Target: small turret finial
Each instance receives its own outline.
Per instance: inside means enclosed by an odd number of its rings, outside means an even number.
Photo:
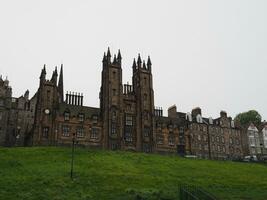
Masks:
[[[135,58],[134,57],[133,65],[134,66],[132,66],[135,71],[136,68],[137,67]]]
[[[108,46],[107,57],[110,58],[111,57],[110,48]]]
[[[114,54],[113,64],[116,64],[117,62],[116,54]]]
[[[146,69],[146,64],[144,59],[143,62],[143,68]]]
[[[148,56],[147,65],[149,72],[151,70],[152,62],[151,64],[150,56]]]
[[[139,53],[138,56],[137,63],[138,67],[141,67],[141,62],[142,64],[141,58]]]
[[[102,62],[105,62],[107,59],[105,51],[104,54]]]

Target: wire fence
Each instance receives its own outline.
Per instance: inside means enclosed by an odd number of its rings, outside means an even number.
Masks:
[[[181,185],[179,189],[179,192],[180,200],[216,200],[218,199],[206,191],[202,189],[199,187],[194,186],[190,185]]]

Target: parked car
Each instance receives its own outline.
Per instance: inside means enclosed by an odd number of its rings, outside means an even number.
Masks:
[[[257,162],[258,160],[256,155],[251,155],[253,156],[245,156],[243,160],[245,162]]]

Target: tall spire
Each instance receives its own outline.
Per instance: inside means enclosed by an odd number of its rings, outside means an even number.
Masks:
[[[59,79],[58,85],[58,89],[60,100],[62,103],[64,100],[64,94],[63,79],[63,64],[61,64],[60,74]]]

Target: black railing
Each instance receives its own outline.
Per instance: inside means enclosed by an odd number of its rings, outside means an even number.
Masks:
[[[190,185],[181,185],[179,189],[179,192],[180,200],[218,200],[214,196],[210,194],[206,191],[198,187]]]

